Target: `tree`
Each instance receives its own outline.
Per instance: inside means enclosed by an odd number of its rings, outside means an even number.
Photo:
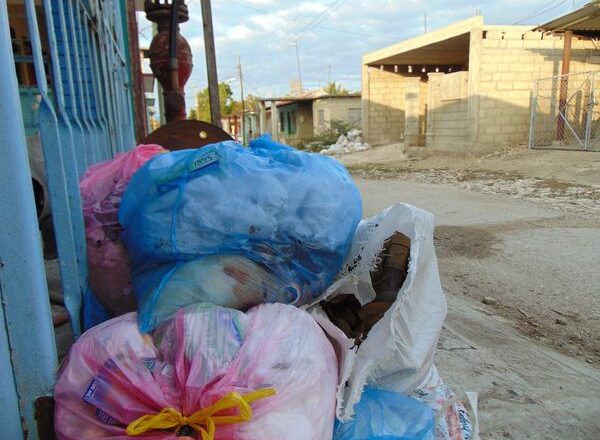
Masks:
[[[260,104],[260,98],[254,95],[250,94],[245,97],[245,107],[246,111],[253,111],[258,112],[260,109],[259,102]]]
[[[212,123],[210,112],[210,105],[208,89],[207,87],[196,95],[196,107],[190,110],[189,117],[191,119],[195,119]],[[220,83],[218,87],[219,93],[219,98],[222,116],[229,116],[234,110],[235,102],[232,98],[233,93],[230,86],[225,83]]]
[[[324,90],[327,94],[332,96],[347,95],[350,93],[348,90],[343,88],[341,84],[337,84],[334,80],[334,82],[329,82],[324,88]]]

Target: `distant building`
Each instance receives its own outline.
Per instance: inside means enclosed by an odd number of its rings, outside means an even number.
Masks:
[[[359,129],[361,125],[361,96],[357,93],[345,95],[330,95],[320,89],[315,91],[306,92],[298,96],[288,97],[265,98],[261,99],[261,109],[259,117],[259,128],[261,133],[271,133],[273,137],[285,142],[293,143],[311,139],[330,126],[331,121],[338,120],[353,124]],[[274,112],[275,120],[271,119]]]
[[[241,112],[225,116],[222,116],[221,120],[223,129],[232,136],[232,138],[240,142],[243,140],[242,131],[242,123]],[[244,126],[246,143],[254,139],[259,136],[258,123],[258,113],[253,110],[246,110],[245,115],[245,124]]]
[[[436,150],[469,151],[489,149],[496,145],[526,143],[529,137],[531,92],[534,79],[560,75],[563,46],[562,36],[532,31],[532,27],[484,25],[483,17],[476,16],[441,29],[364,55],[362,70],[362,122],[365,141],[374,144],[404,142],[407,147],[418,146]],[[573,37],[570,72],[599,70],[600,56],[593,42],[588,39]]]

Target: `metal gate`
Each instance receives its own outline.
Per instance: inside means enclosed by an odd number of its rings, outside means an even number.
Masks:
[[[557,149],[591,151],[600,151],[600,104],[598,94],[600,94],[600,72],[584,72],[536,80],[534,84],[532,99],[532,107],[529,146],[536,149]]]
[[[42,147],[58,252],[64,298],[75,336],[81,331],[82,294],[87,287],[87,272],[81,203],[78,183],[79,177],[90,165],[134,146],[130,61],[128,50],[125,2],[117,0],[0,0],[0,121],[0,412],[3,416],[2,439],[53,438],[46,425],[51,401],[46,397],[52,394],[57,366],[57,357],[27,151],[28,140],[24,126],[24,115],[21,109],[20,80],[14,63],[26,63],[27,77],[34,78],[36,118],[35,125]],[[27,29],[26,54],[15,54],[20,42],[13,38],[15,7]]]

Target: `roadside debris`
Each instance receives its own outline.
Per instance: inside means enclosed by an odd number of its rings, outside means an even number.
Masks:
[[[482,299],[482,303],[486,304],[487,305],[495,305],[497,304],[497,300],[493,297],[487,296]]]
[[[393,205],[374,217],[360,221],[361,196],[344,167],[330,158],[301,152],[261,136],[246,149],[233,142],[224,142],[197,149],[156,155],[135,173],[126,187],[115,191],[113,174],[106,175],[111,223],[98,222],[120,231],[132,262],[132,283],[137,300],[137,312],[124,314],[89,329],[73,346],[57,383],[55,421],[58,440],[111,438],[142,435],[156,440],[182,436],[201,438],[320,440],[375,439],[380,434],[391,440],[478,440],[476,395],[468,392],[463,400],[471,406],[474,424],[459,398],[442,381],[433,360],[446,312],[433,243],[434,216],[408,204]],[[125,277],[119,276],[116,285],[109,270],[97,278],[96,292],[113,289],[122,295]],[[116,205],[120,207],[118,223],[114,218]],[[118,232],[110,241],[120,244]]]
[[[363,143],[362,135],[362,131],[358,129],[353,129],[345,135],[341,134],[335,144],[331,145],[320,151],[321,154],[330,155],[337,155],[368,150],[372,147],[367,143]]]

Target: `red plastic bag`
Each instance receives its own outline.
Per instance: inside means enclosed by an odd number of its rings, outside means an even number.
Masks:
[[[72,348],[55,388],[55,428],[59,440],[126,439],[128,425],[132,438],[153,439],[174,439],[182,425],[190,426],[200,440],[331,440],[335,416],[338,365],[333,348],[323,331],[309,314],[293,306],[278,304],[266,304],[255,307],[246,312],[201,303],[179,311],[175,317],[165,322],[150,334],[139,334],[135,313],[127,314],[99,325],[84,333]],[[237,417],[242,417],[223,424],[222,416]],[[214,424],[214,433],[210,432],[210,424]]]
[[[123,193],[133,174],[144,164],[156,155],[167,151],[157,145],[139,145],[130,151],[118,155],[113,159],[91,166],[80,179],[80,184],[86,233],[87,253],[90,286],[97,299],[112,317],[136,310],[136,303],[131,284],[129,259],[126,249],[120,239],[121,227],[118,220],[118,212]]]

